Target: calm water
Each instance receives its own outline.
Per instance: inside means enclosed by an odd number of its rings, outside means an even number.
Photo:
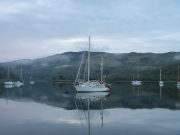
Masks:
[[[164,83],[164,87],[160,88],[158,83],[146,83],[140,86],[133,86],[129,83],[112,83],[112,89],[107,93],[101,92],[103,93],[90,94],[86,93],[86,95],[78,94],[71,83],[63,84],[55,84],[40,82],[33,85],[26,84],[20,88],[15,87],[13,88],[5,88],[1,84],[0,89],[0,135],[54,135],[88,135],[89,133],[92,135],[122,135],[167,135],[171,134],[176,135],[180,135],[180,90],[178,90],[175,83]],[[89,121],[88,118],[88,102],[89,104]],[[81,97],[88,97],[91,96],[90,100]]]

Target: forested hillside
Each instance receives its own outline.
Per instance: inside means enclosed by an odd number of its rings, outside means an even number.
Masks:
[[[159,67],[158,67],[150,71],[146,70],[140,70],[139,79],[140,80],[145,81],[159,81],[160,79],[160,67],[161,69],[161,77],[163,81],[177,81],[178,79],[178,66],[180,66],[180,62],[174,62],[176,63],[172,63]],[[129,74],[123,75],[119,75],[109,76],[108,79],[110,81],[129,81],[133,80],[133,74],[131,71]],[[138,78],[137,76],[137,72],[134,72],[135,80],[139,80],[137,78]]]
[[[7,73],[8,71],[4,69],[4,68],[0,66],[0,80],[7,80]],[[15,73],[11,72],[9,72],[9,75],[10,79],[18,79],[18,77]]]
[[[138,68],[140,73],[140,78],[145,80],[149,79],[154,80],[159,80],[157,76],[159,75],[159,68],[162,68],[162,77],[163,79],[163,74],[168,75],[173,74],[173,75],[177,74],[177,70],[176,72],[174,68],[170,73],[169,68],[167,73],[167,69],[163,67],[171,63],[178,63],[180,60],[180,52],[172,52],[159,54],[149,53],[137,53],[133,52],[129,53],[117,54],[101,52],[91,52],[91,69],[90,78],[100,78],[100,72],[101,62],[102,56],[104,59],[104,75],[106,75],[108,80],[132,80],[132,76],[134,73],[136,77]],[[29,78],[32,74],[33,79],[38,80],[52,80],[53,77],[59,77],[60,75],[64,77],[68,80],[75,80],[82,57],[84,52],[65,52],[67,53],[59,54],[43,58],[32,60],[18,60],[4,63],[0,63],[0,66],[7,68],[8,64],[10,66],[12,71],[19,75],[21,67],[23,70],[23,77],[25,80],[29,80]],[[173,81],[176,77],[172,77]],[[82,71],[83,69],[83,64],[82,65]],[[87,55],[84,57],[87,58]],[[156,74],[155,76],[152,74]]]

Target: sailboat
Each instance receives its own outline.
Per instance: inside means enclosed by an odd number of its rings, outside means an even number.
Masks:
[[[178,67],[178,81],[177,85],[178,89],[180,88],[180,84],[179,77],[179,65]]]
[[[30,84],[34,84],[34,81],[32,81],[32,75],[30,78]]]
[[[96,92],[107,91],[111,89],[111,86],[110,85],[106,85],[102,80],[103,72],[102,74],[103,70],[103,65],[101,68],[101,82],[98,80],[94,81],[90,80],[89,76],[90,78],[90,36],[89,38],[89,45],[88,60],[88,73],[87,80],[89,81],[80,83],[75,82],[74,85],[74,86],[78,92]],[[103,64],[103,57],[102,59],[102,66]]]
[[[141,82],[143,81],[138,81],[139,79],[139,70],[137,68],[137,76],[138,80],[134,80],[134,75],[133,73],[133,78],[132,85],[141,85]]]
[[[107,100],[105,99],[108,98],[112,95],[110,93],[106,92],[93,92],[89,93],[77,93],[75,97],[75,104],[78,111],[77,103],[76,102],[77,100],[81,101],[81,105],[83,100],[85,101],[86,104],[87,102],[88,114],[87,120],[88,128],[88,135],[92,134],[91,133],[90,118],[90,109],[89,105],[90,107],[90,102],[96,102],[100,100],[101,100],[101,114],[100,112],[102,123],[102,128],[103,126],[103,100]],[[80,116],[80,114],[79,116],[81,120],[82,125],[83,125],[82,120]],[[79,113],[79,111],[77,112]],[[85,115],[86,117],[86,114]]]
[[[9,65],[8,67],[8,75],[7,82],[3,83],[6,85],[14,85],[14,82],[10,81],[9,78]]]
[[[132,84],[134,84],[135,83],[134,78],[134,73],[133,75],[133,79]]]
[[[23,84],[24,86],[24,84],[22,80],[22,68],[21,68],[20,81],[17,81],[13,84],[17,87],[21,87]]]
[[[163,84],[163,81],[161,79],[161,67],[160,69],[160,80],[159,84],[162,88]]]

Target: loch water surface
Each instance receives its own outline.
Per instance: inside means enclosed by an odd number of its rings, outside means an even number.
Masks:
[[[37,82],[31,86],[27,81],[23,87],[19,87],[7,88],[2,85],[0,87],[0,135],[75,135],[101,135],[144,135],[144,134],[151,135],[180,135],[180,90],[176,87],[176,83],[164,83],[164,87],[160,87],[158,83],[145,83],[139,86],[134,86],[129,83],[112,83],[112,88],[109,92],[86,93],[78,93],[74,88],[72,83],[60,83],[55,84],[47,82]],[[89,105],[89,111],[87,110]]]

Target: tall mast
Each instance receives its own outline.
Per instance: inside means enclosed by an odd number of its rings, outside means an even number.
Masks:
[[[137,69],[138,81],[139,79],[139,69]]]
[[[178,83],[179,81],[179,65],[178,67]]]
[[[21,69],[20,80],[22,80],[22,67]]]
[[[160,69],[160,82],[161,80],[161,67]]]
[[[88,81],[89,83],[90,70],[90,36],[89,39],[89,47],[88,60]]]
[[[86,61],[85,70],[83,80],[84,83],[86,73],[87,67],[87,59]]]
[[[8,81],[9,79],[9,65],[8,67]]]
[[[102,60],[101,71],[101,84],[103,80],[103,58],[102,56]]]

